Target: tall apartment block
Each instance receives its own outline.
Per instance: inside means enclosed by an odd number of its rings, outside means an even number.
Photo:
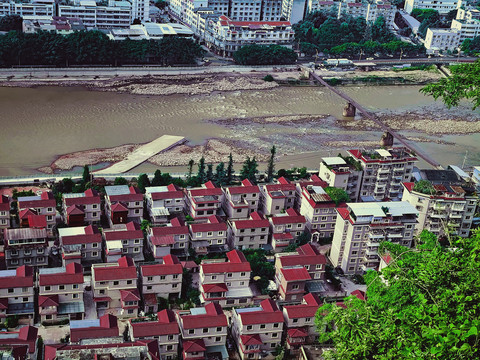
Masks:
[[[383,201],[387,199],[397,201],[401,200],[402,192],[402,182],[407,182],[411,180],[414,165],[417,159],[408,148],[399,147],[401,148],[377,149],[372,151],[350,150],[347,152],[357,161],[359,161],[363,169],[363,180],[360,189],[360,200],[367,202],[370,201]]]
[[[347,203],[347,208],[337,208],[338,213],[330,256],[331,261],[334,267],[340,267],[347,274],[360,274],[370,269],[377,269],[381,259],[378,254],[378,249],[381,242],[386,241],[394,242],[407,247],[411,247],[413,240],[413,235],[417,220],[418,211],[409,202],[400,202]]]
[[[331,187],[340,188],[347,192],[350,197],[351,201],[358,201],[363,173],[363,169],[359,162],[355,161],[352,157],[348,157],[349,163],[342,157],[324,157],[320,164],[319,173],[319,177],[327,183]]]

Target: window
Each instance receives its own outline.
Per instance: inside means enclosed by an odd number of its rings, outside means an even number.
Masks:
[[[279,323],[274,323],[273,326],[274,328],[278,328],[279,327]]]
[[[153,281],[153,277],[152,276],[148,276],[147,279],[147,281]]]
[[[153,287],[151,286],[147,286],[146,289],[148,290],[152,290]]]
[[[105,293],[105,291],[106,290],[103,289],[99,290],[99,294],[102,295],[106,294]]]
[[[223,328],[221,327],[217,327],[216,330],[217,332],[221,332]]]
[[[37,248],[37,254],[43,254],[44,253],[44,249],[43,248],[39,248],[38,250]]]
[[[92,251],[92,257],[98,257],[98,252],[94,251],[93,253]]]
[[[178,284],[172,284],[172,288],[177,288],[178,286]]]
[[[168,335],[168,340],[173,340],[174,338],[174,336],[172,335]],[[171,346],[170,344],[169,346]]]
[[[13,288],[9,288],[8,291],[8,293],[14,293],[14,289]]]
[[[274,348],[278,345],[275,343],[271,343],[270,347],[271,345],[271,348]],[[273,338],[273,333],[272,336]]]
[[[194,334],[195,330],[193,329],[189,329],[189,333],[188,331],[189,334]]]
[[[213,236],[213,232],[207,232],[207,236],[209,237]]]
[[[29,298],[27,297],[23,297],[22,301],[24,302],[28,302]]]
[[[311,318],[305,318],[305,322],[310,322],[311,320]]]
[[[160,280],[165,280],[166,278],[166,276],[165,275],[161,275],[160,278]]]
[[[134,309],[128,309],[128,314],[133,314],[134,313]]]
[[[50,206],[48,209],[47,207],[47,212],[52,212],[53,210],[52,206],[51,208]]]
[[[297,323],[298,321],[298,319],[293,319],[293,323]]]
[[[216,337],[215,340],[215,342],[220,342],[221,341],[221,337]]]
[[[233,275],[233,273],[227,273],[227,277],[232,277]]]
[[[80,294],[75,294],[77,293],[73,294],[72,295],[73,300],[74,299],[78,299],[79,295]]]
[[[224,232],[223,231],[219,231],[218,234],[218,236],[223,236],[224,234]]]
[[[261,324],[260,327],[260,329],[265,329],[266,327],[266,325],[265,324]]]
[[[119,281],[114,281],[113,284],[115,286],[119,285]]]
[[[31,250],[29,249],[25,249],[24,251],[24,255],[31,255]]]
[[[248,325],[247,328],[247,330],[252,330],[253,326],[252,328],[252,325]]]
[[[51,287],[49,286],[45,286],[45,291],[50,291],[51,289]]]
[[[202,233],[201,232],[197,232],[196,235],[196,237],[201,237]]]
[[[203,333],[208,333],[208,328],[203,328]]]
[[[135,247],[133,250],[134,253],[139,253],[140,252],[140,248],[139,247]]]
[[[59,290],[65,290],[65,286],[63,285],[59,285]]]
[[[92,204],[92,209],[97,209],[98,207],[98,205],[96,204]]]
[[[127,284],[130,284],[128,285],[132,284],[132,280],[127,280]]]
[[[97,248],[98,247],[98,243],[93,243],[92,246],[92,248]]]
[[[179,239],[185,239],[185,234],[184,236],[183,234],[179,236]]]

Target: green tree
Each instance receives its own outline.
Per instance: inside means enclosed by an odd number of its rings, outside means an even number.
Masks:
[[[213,180],[214,177],[213,172],[213,164],[209,163],[207,166],[207,168],[206,177],[208,181]]]
[[[447,78],[443,78],[439,81],[435,83],[427,85],[420,90],[423,93],[434,97],[435,101],[439,98],[443,101],[448,108],[457,106],[462,99],[470,100],[473,104],[473,110],[480,106],[480,59],[475,62],[468,64],[463,64],[451,67],[452,76]]]
[[[466,39],[462,42],[461,47],[461,51],[462,51],[468,55],[471,55],[480,54],[480,36],[478,36],[472,39]]]
[[[247,157],[244,162],[241,170],[240,175],[241,180],[247,179],[251,181],[251,182],[255,184],[256,182],[256,175],[258,172],[258,164],[254,156],[251,160],[250,157]]]
[[[190,159],[188,165],[188,174],[187,178],[190,179],[192,176],[194,161],[193,159]]]
[[[273,180],[275,168],[275,161],[276,149],[275,145],[273,145],[270,151],[271,153],[267,168],[267,182],[271,182]]]
[[[320,334],[320,342],[330,342],[335,350],[324,354],[326,359],[445,359],[477,359],[480,355],[480,335],[478,330],[480,326],[480,284],[478,273],[480,266],[480,234],[476,231],[471,238],[460,238],[452,240],[448,247],[442,246],[433,234],[425,231],[421,233],[418,245],[413,249],[387,242],[380,244],[380,254],[388,253],[391,259],[388,266],[380,272],[370,271],[364,277],[367,285],[366,302],[350,296],[344,303],[345,307],[339,307],[334,303],[323,305],[316,314],[316,324]]]
[[[151,182],[151,185],[154,186],[161,186],[162,184],[162,174],[160,170],[158,169],[154,172],[154,176]]]
[[[261,290],[262,294],[268,294],[268,289],[269,280],[273,280],[275,275],[275,269],[272,263],[268,262],[266,256],[265,250],[261,249],[247,249],[242,251],[250,264],[252,272],[251,273],[251,278],[253,279],[257,277],[261,278],[257,282]]]
[[[128,181],[125,178],[121,177],[116,177],[114,181],[114,185],[128,185]]]
[[[75,184],[71,178],[64,178],[61,182],[62,192],[65,193],[72,193],[74,188]]]
[[[232,153],[230,153],[228,162],[226,178],[226,184],[231,184],[233,180],[234,169],[233,168],[233,158]]]
[[[146,233],[151,225],[151,224],[148,220],[144,219],[144,221],[143,219],[140,226],[142,231],[144,231],[144,233]]]
[[[86,184],[91,181],[90,170],[88,165],[85,165],[83,171],[82,180],[84,184]]]
[[[207,182],[207,175],[205,169],[205,158],[202,156],[199,162],[198,167],[197,177],[199,181],[203,184],[203,183]]]
[[[350,201],[350,197],[346,191],[340,188],[332,187],[326,187],[324,190],[336,204],[338,206],[340,203]]]
[[[22,30],[23,18],[20,16],[16,14],[12,15],[7,15],[0,17],[0,31],[13,31],[22,32]]]
[[[144,174],[140,174],[138,177],[137,184],[138,187],[142,193],[145,193],[145,188],[150,186],[151,185],[150,182],[148,175]]]
[[[268,46],[253,44],[243,46],[234,53],[233,57],[236,63],[243,65],[268,65],[291,64],[295,63],[297,59],[297,56],[294,50],[278,45],[270,45]]]
[[[225,170],[225,166],[223,162],[222,162],[218,164],[216,168],[216,172],[214,178],[214,180],[217,185],[222,187],[226,185],[227,183],[227,175]]]

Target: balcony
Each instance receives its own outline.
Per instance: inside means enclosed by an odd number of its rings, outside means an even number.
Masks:
[[[392,170],[395,172],[404,172],[405,168],[403,166],[401,167],[397,167]]]
[[[430,217],[436,219],[445,219],[447,218],[447,214],[444,212],[435,212],[431,214]]]
[[[447,209],[447,204],[443,203],[436,203],[433,207],[434,210],[438,210],[442,211]]]
[[[369,247],[379,247],[380,243],[379,242],[375,242],[369,241],[365,244]]]
[[[388,168],[379,168],[378,172],[379,176],[380,174],[384,174],[388,175],[390,173],[390,169]]]
[[[461,219],[463,215],[460,213],[451,213],[450,216],[451,219]]]
[[[367,249],[366,251],[366,255],[370,258],[374,256],[378,256],[378,254],[377,250]]]

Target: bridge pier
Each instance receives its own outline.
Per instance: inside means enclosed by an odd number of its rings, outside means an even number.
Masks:
[[[390,132],[386,131],[382,136],[380,141],[380,145],[384,147],[391,147],[393,146],[394,138],[392,134]]]
[[[356,108],[352,103],[348,102],[345,106],[343,112],[343,116],[346,117],[355,117],[356,113]]]

